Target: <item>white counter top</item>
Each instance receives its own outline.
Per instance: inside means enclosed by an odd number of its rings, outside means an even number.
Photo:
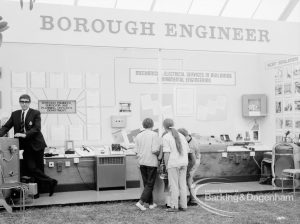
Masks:
[[[268,145],[258,144],[254,144],[256,145],[240,146],[228,146],[227,148],[227,152],[240,152],[257,151],[272,151],[272,147],[266,146]]]
[[[260,144],[256,144],[258,145],[252,145],[247,147],[251,150],[254,149],[254,151],[272,151],[272,147],[266,145]]]
[[[247,147],[243,146],[227,146],[227,152],[250,152],[250,151]]]

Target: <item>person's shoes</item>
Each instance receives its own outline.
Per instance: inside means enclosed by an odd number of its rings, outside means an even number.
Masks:
[[[153,209],[157,207],[157,204],[153,203],[154,204],[149,205],[149,209]]]
[[[187,211],[187,208],[181,208],[180,206],[179,211]]]
[[[137,202],[136,205],[141,211],[145,211],[146,209],[147,208],[143,205],[139,203],[141,202]]]
[[[199,205],[195,202],[188,202],[187,205],[190,206],[196,206]]]
[[[33,198],[36,199],[40,197],[38,192],[37,194],[33,195]]]
[[[174,208],[170,208],[172,207],[168,208],[167,207],[166,212],[178,212],[178,209]]]
[[[58,180],[52,179],[51,184],[50,182],[50,187],[49,196],[51,197],[53,195],[55,188],[56,187],[58,182],[56,181]]]

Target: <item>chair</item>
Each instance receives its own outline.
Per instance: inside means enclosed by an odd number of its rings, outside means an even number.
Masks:
[[[28,187],[26,184],[19,182],[15,182],[17,183],[1,183],[0,186],[0,195],[2,194],[3,196],[2,190],[20,189],[20,209],[21,211],[25,211],[25,194]],[[12,208],[11,206],[7,204],[6,200],[4,198],[0,198],[0,205],[1,205],[10,213],[12,213]]]
[[[281,183],[282,185],[282,193],[283,191],[283,180],[284,178],[282,177],[287,177],[292,178],[293,182],[293,192],[295,196],[295,190],[296,186],[295,179],[298,173],[300,176],[300,169],[285,169],[283,170],[282,171]]]

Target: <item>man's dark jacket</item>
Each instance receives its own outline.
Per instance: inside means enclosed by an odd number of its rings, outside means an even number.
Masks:
[[[20,148],[21,149],[25,150],[30,148],[35,151],[43,150],[47,145],[41,132],[41,118],[40,111],[29,108],[29,109],[26,115],[25,122],[26,137],[24,138],[19,138]],[[0,130],[0,137],[4,136],[13,126],[14,130],[14,133],[21,133],[21,116],[22,110],[19,110],[12,112],[11,116],[7,122],[5,124]]]

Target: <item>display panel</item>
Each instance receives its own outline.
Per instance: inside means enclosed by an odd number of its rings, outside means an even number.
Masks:
[[[266,95],[262,94],[250,94],[248,95],[243,95],[242,98],[242,108],[243,116],[247,117],[266,116],[267,114],[267,99]]]

